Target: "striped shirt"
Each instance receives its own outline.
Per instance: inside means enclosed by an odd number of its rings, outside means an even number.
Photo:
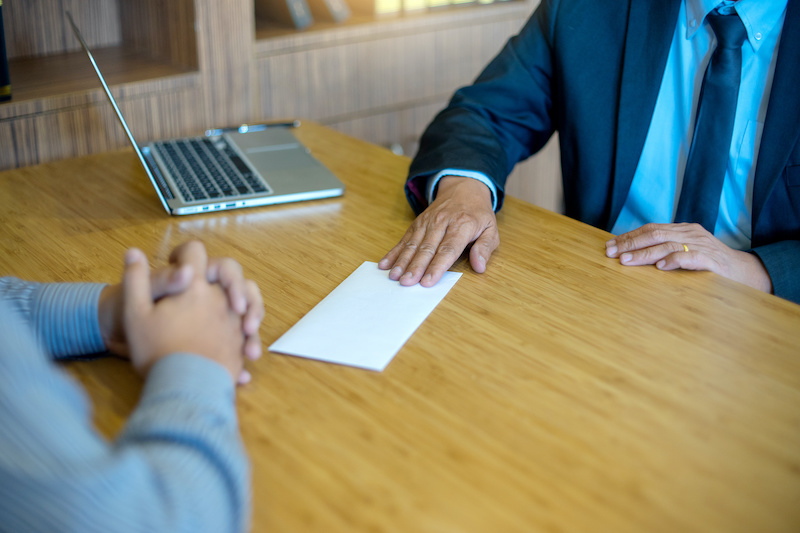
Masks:
[[[250,501],[249,466],[238,431],[234,387],[224,367],[196,355],[176,352],[153,365],[137,406],[120,435],[112,443],[106,440],[92,427],[90,403],[84,391],[51,360],[95,354],[105,350],[98,325],[98,300],[103,284],[44,284],[24,282],[13,278],[0,278],[0,532],[239,532],[248,529]]]

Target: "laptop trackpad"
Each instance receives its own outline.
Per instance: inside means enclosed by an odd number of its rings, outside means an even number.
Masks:
[[[315,159],[309,156],[304,147],[297,144],[293,148],[285,149],[260,150],[256,148],[247,150],[246,155],[252,166],[266,178],[270,173],[288,170],[306,168],[312,166],[318,166],[319,164]],[[273,146],[268,148],[278,148]]]

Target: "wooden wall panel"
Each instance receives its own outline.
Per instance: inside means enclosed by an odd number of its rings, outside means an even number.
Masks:
[[[16,154],[14,148],[13,130],[10,122],[0,122],[0,139],[3,141],[0,144],[0,169],[7,169],[16,167]]]
[[[339,121],[322,122],[343,133],[362,139],[370,139],[373,143],[389,148],[394,144],[398,144],[402,149],[405,155],[412,156],[416,153],[420,133],[442,107],[445,101],[381,113],[377,113]]]
[[[138,0],[134,2],[124,2],[121,7],[122,18],[126,21],[122,28],[123,39],[126,46],[130,46],[152,57],[163,59],[175,65],[196,69],[198,64],[197,49],[197,37],[195,33],[195,9],[194,0]]]
[[[93,104],[74,107],[56,112],[33,115],[10,121],[0,122],[0,130],[3,140],[1,168],[23,166],[106,151],[129,146],[129,142],[111,106],[103,99]],[[119,100],[119,105],[137,141],[141,144],[151,140],[193,133],[203,133],[204,113],[193,105],[200,99],[200,91],[197,87],[185,90],[160,92],[156,95]]]
[[[198,34],[199,67],[203,77],[203,99],[194,104],[206,111],[206,120],[204,127],[215,127],[236,125],[254,120],[256,107],[255,96],[256,90],[252,67],[255,36],[254,8],[252,0],[227,0],[221,2],[195,0]]]
[[[75,37],[63,12],[69,10],[90,47],[103,47],[116,45],[121,42],[121,25],[119,11],[119,0],[15,0],[4,2],[3,11],[5,22],[7,52],[10,59],[15,58],[57,54],[80,49],[80,44]]]
[[[264,116],[294,116],[323,121],[344,120],[369,111],[381,112],[398,107],[407,107],[409,102],[424,103],[448,97],[457,87],[471,82],[483,67],[499,50],[508,37],[520,28],[522,20],[503,20],[489,23],[403,35],[376,36],[362,41],[327,44],[321,47],[259,56],[257,63],[261,111]]]
[[[563,192],[558,139],[555,135],[542,150],[531,158],[518,164],[508,179],[506,189],[507,194],[524,200],[555,212],[564,213]]]

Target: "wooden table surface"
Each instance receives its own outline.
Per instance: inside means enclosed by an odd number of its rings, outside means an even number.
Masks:
[[[464,275],[382,374],[268,352],[251,367],[253,383],[237,392],[242,433],[253,464],[253,532],[519,532],[538,531],[755,532],[800,531],[800,307],[709,273],[661,272],[651,267],[624,267],[603,255],[607,233],[510,198],[499,218],[502,242],[484,275],[473,274],[463,258],[453,267]],[[118,280],[125,248],[142,247],[155,265],[164,263],[172,247],[189,238],[202,238],[211,254],[235,256],[261,288],[269,309],[261,333],[266,348],[366,260],[376,261],[400,238],[413,217],[401,193],[408,159],[306,122],[295,133],[348,187],[343,198],[188,217],[170,217],[164,212],[130,150],[0,173],[0,273],[43,281]],[[101,432],[113,437],[134,407],[142,382],[123,360],[110,358],[68,365],[90,392]]]

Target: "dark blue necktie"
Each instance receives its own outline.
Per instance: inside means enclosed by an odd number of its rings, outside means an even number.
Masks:
[[[741,47],[746,37],[746,30],[737,14],[722,15],[711,13],[707,18],[716,36],[718,43],[705,74],[699,100],[695,130],[687,162],[681,193],[674,222],[697,222],[710,232],[714,233],[728,159],[740,82],[742,57]]]

